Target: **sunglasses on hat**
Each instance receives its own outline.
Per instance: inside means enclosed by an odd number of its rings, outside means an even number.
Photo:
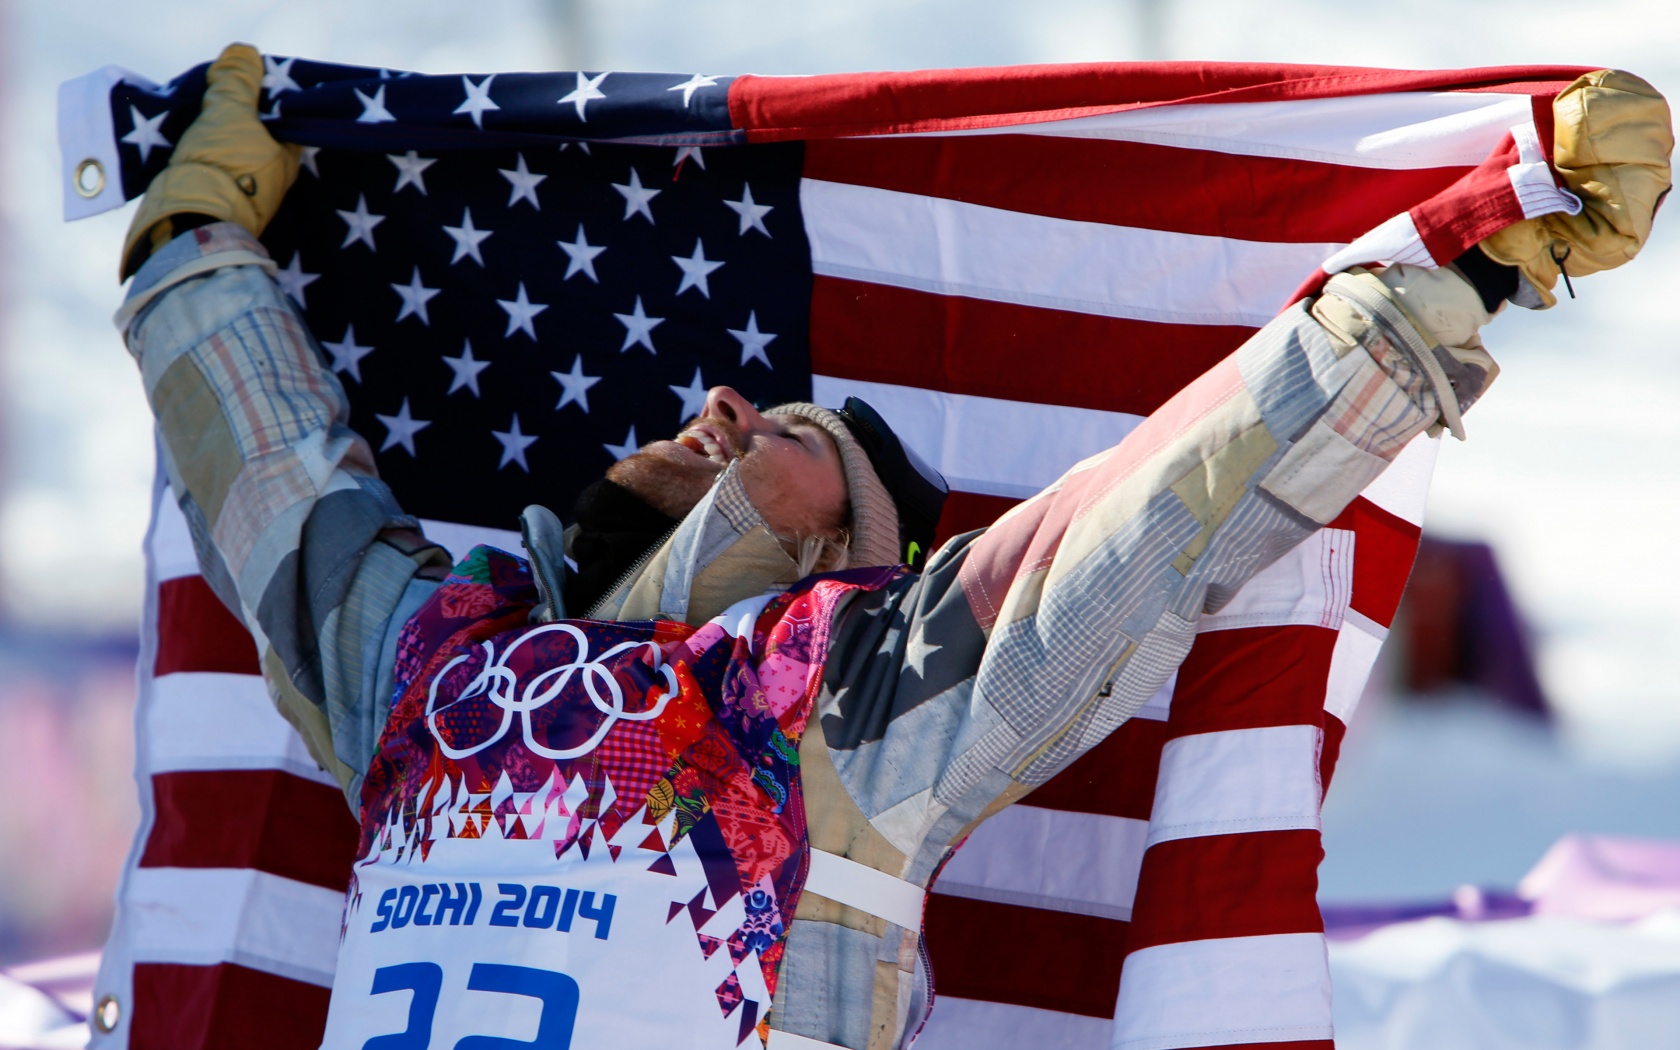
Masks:
[[[866,453],[873,468],[894,501],[899,521],[899,545],[903,561],[913,568],[920,568],[930,551],[937,526],[949,489],[943,476],[919,457],[914,450],[900,439],[876,410],[861,398],[849,397],[837,413]]]

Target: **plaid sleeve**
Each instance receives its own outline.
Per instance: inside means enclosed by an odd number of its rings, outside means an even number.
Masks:
[[[1434,390],[1417,361],[1431,346],[1375,281],[1342,276],[1314,303],[1297,304],[1156,412],[1119,445],[1076,466],[1048,489],[1012,510],[984,533],[958,538],[936,553],[922,575],[856,601],[838,626],[817,714],[837,776],[865,819],[891,841],[895,874],[923,879],[949,844],[983,814],[1043,783],[1130,718],[1183,662],[1203,613],[1216,611],[1254,575],[1339,514],[1411,440],[1438,419]]]
[[[266,681],[277,705],[353,801],[388,707],[391,661],[382,659],[406,616],[434,586],[421,571],[448,563],[442,550],[420,538],[417,521],[403,513],[377,474],[368,444],[349,428],[346,396],[291,304],[272,278],[273,266],[262,246],[239,226],[220,222],[187,232],[152,257],[137,275],[117,319],[139,368],[157,423],[168,477],[192,532],[203,576],[255,636]]]

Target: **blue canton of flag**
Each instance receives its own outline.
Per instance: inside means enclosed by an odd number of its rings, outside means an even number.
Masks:
[[[725,78],[649,74],[539,74],[419,78],[270,57],[263,95],[264,112],[292,138],[327,143],[304,148],[300,177],[264,238],[290,294],[351,398],[353,427],[371,440],[382,475],[406,510],[421,516],[509,528],[526,502],[548,503],[564,514],[580,489],[645,442],[672,435],[702,408],[706,388],[726,384],[763,404],[810,399],[810,257],[799,210],[800,143],[711,151],[703,144],[728,142]],[[124,186],[142,186],[163,164],[194,110],[204,73],[199,68],[155,92],[124,84],[113,93],[113,118],[124,139]],[[404,92],[404,111],[436,114],[434,125],[398,124],[388,110]],[[309,93],[310,109],[285,110],[291,91],[324,84],[333,90]],[[538,112],[537,96],[550,122],[541,127],[503,114]],[[566,131],[620,141],[566,141]],[[692,145],[638,145],[673,136]]]

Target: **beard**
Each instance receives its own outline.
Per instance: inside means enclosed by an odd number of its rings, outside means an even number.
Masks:
[[[659,440],[651,443],[610,467],[605,475],[607,479],[630,491],[649,505],[670,517],[682,519],[709,491],[726,466],[674,440]],[[738,429],[727,420],[719,417],[698,417],[684,426],[684,430],[704,419],[708,428],[724,441],[723,453],[732,461],[745,457],[745,447]]]

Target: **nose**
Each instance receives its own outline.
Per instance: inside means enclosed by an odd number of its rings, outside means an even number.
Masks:
[[[759,431],[771,429],[766,420],[748,400],[728,385],[710,388],[707,394],[704,415],[725,418],[744,435]]]

